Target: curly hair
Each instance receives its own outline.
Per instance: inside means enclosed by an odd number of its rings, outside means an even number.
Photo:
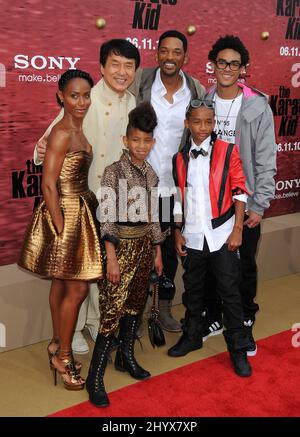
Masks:
[[[71,69],[72,70],[68,70],[62,74],[59,80],[58,85],[58,90],[63,91],[66,87],[69,81],[73,79],[80,78],[86,80],[89,84],[91,88],[95,85],[92,78],[89,73],[86,72],[81,70]],[[58,94],[56,94],[56,98],[59,105],[63,107],[63,104],[58,96]]]
[[[129,120],[126,131],[126,137],[132,129],[138,129],[144,132],[148,133],[152,133],[157,125],[157,117],[155,111],[150,103],[151,102],[143,102],[134,109],[129,113]]]
[[[213,45],[208,55],[208,59],[213,62],[215,62],[217,58],[219,52],[226,49],[231,49],[239,53],[241,57],[241,63],[244,67],[248,64],[250,59],[248,50],[239,38],[239,37],[232,35],[228,35],[219,38]]]

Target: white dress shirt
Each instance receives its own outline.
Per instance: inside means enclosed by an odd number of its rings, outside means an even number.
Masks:
[[[220,226],[214,229],[211,224],[212,216],[209,188],[209,182],[211,146],[210,143],[212,137],[207,137],[199,147],[192,141],[191,149],[199,150],[202,148],[209,153],[205,156],[199,155],[196,160],[190,155],[187,177],[187,188],[185,196],[185,202],[186,206],[185,215],[185,225],[183,235],[186,240],[186,246],[192,249],[203,250],[204,238],[206,238],[210,253],[219,250],[227,240],[232,231],[235,220],[235,216],[233,216]],[[246,203],[247,199],[247,194],[234,195],[233,198],[242,201]]]
[[[155,171],[159,178],[159,194],[164,197],[170,196],[170,192],[174,187],[174,183],[172,173],[172,157],[178,150],[183,132],[185,115],[186,110],[191,98],[191,92],[187,85],[184,74],[180,72],[182,79],[182,85],[178,91],[173,95],[173,103],[168,102],[165,97],[167,91],[161,79],[160,72],[158,68],[151,90],[151,103],[157,115],[158,124],[154,132],[154,136],[156,142],[147,159]]]

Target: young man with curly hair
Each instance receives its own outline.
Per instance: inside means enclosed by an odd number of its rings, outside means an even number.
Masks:
[[[249,52],[241,40],[237,36],[227,35],[218,39],[213,45],[208,57],[213,64],[217,84],[208,91],[206,98],[215,101],[215,112],[216,126],[215,131],[220,139],[237,144],[243,165],[249,195],[246,208],[243,230],[243,242],[240,248],[241,270],[240,292],[244,311],[244,323],[247,329],[251,345],[247,353],[251,356],[256,355],[257,347],[252,332],[252,328],[255,321],[255,315],[259,308],[255,301],[257,285],[257,276],[256,255],[258,242],[261,234],[260,224],[264,214],[274,196],[275,188],[274,177],[276,173],[276,147],[273,116],[268,101],[268,96],[254,88],[239,81],[240,76],[245,70],[249,63]],[[206,307],[207,311],[207,327],[203,335],[204,340],[210,336],[221,333],[223,328],[222,319],[222,304],[216,293],[212,273],[207,279]]]

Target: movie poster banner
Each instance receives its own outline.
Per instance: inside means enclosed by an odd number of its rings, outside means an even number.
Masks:
[[[81,3],[74,0],[44,2],[40,0],[15,1],[2,0],[0,19],[0,108],[1,153],[0,160],[0,266],[16,262],[26,226],[33,209],[41,200],[42,167],[35,166],[32,158],[34,145],[59,111],[55,97],[59,76],[67,69],[79,68],[90,72],[95,81],[100,80],[99,47],[105,41],[112,38],[127,38],[140,49],[143,68],[156,65],[156,54],[159,35],[167,29],[176,29],[186,34],[189,44],[189,60],[185,70],[201,81],[207,89],[216,82],[207,55],[212,45],[220,35],[234,34],[240,37],[250,52],[250,64],[242,80],[268,94],[274,116],[278,154],[278,168],[275,197],[266,216],[273,216],[300,211],[300,130],[299,126],[300,108],[300,5],[299,1],[259,0],[214,1],[208,0],[87,0]]]

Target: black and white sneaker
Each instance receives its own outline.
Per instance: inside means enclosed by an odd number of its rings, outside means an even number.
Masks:
[[[218,320],[216,320],[209,324],[208,326],[203,333],[202,336],[203,341],[205,341],[211,336],[215,336],[221,334],[223,331],[223,326],[222,321]]]
[[[257,352],[257,346],[253,336],[252,330],[254,322],[253,320],[249,319],[248,321],[244,321],[244,326],[245,326],[249,342],[249,345],[247,349],[247,356],[255,356]]]

